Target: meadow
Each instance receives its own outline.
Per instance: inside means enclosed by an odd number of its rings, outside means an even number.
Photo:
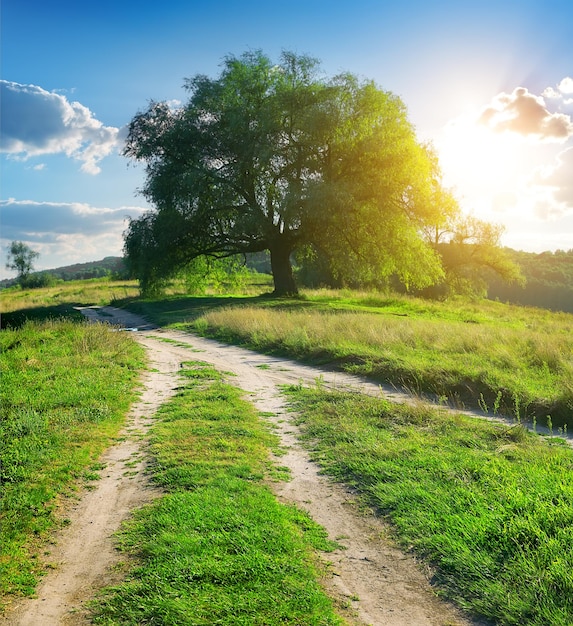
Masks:
[[[453,413],[440,412],[421,404],[417,406],[397,405],[371,397],[295,387],[288,391],[313,459],[320,464],[324,472],[360,493],[364,504],[389,522],[395,538],[405,550],[412,551],[431,569],[436,591],[473,615],[498,625],[571,626],[573,617],[573,450],[559,438],[547,440],[526,430],[523,425],[505,426]]]
[[[407,390],[418,396],[428,396],[455,406],[479,409],[492,414],[501,414],[563,430],[573,426],[573,315],[480,300],[457,299],[447,302],[433,302],[406,296],[320,290],[304,292],[299,299],[272,299],[263,297],[233,298],[218,296],[195,298],[169,297],[161,301],[136,301],[130,307],[157,323],[195,332],[227,342],[238,343],[258,351],[281,355],[366,376]]]
[[[286,390],[313,456],[334,479],[350,486],[367,506],[389,522],[395,539],[430,567],[436,591],[473,614],[498,625],[569,626],[573,623],[573,450],[558,437],[542,437],[523,428],[524,418],[550,419],[557,435],[565,430],[572,413],[573,316],[491,302],[460,300],[436,303],[395,295],[316,291],[288,301],[255,294],[191,297],[175,292],[159,300],[142,300],[106,284],[98,300],[78,301],[79,283],[66,294],[34,294],[34,304],[22,298],[13,310],[19,319],[34,312],[54,317],[74,305],[110,301],[144,314],[160,325],[181,328],[259,349],[388,380],[421,396],[433,393],[443,400],[478,406],[492,413],[512,412],[514,423],[502,425],[418,405],[398,406],[382,400],[295,386]],[[276,597],[284,623],[338,624],[335,610],[320,588],[321,566],[315,552],[331,549],[321,529],[297,510],[279,506],[265,484],[276,477],[268,455],[277,445],[263,421],[217,373],[199,363],[188,363],[182,373],[186,380],[179,395],[160,411],[152,436],[153,479],[167,491],[165,497],[137,513],[120,536],[120,546],[136,560],[124,584],[109,590],[94,607],[94,619],[101,624],[175,623],[273,624],[268,615]],[[73,486],[95,473],[97,454],[115,433],[142,358],[128,336],[65,321],[28,324],[1,332],[2,374],[9,376],[13,418],[2,421],[2,438],[10,446],[3,463],[6,520],[29,519],[21,528],[7,528],[16,541],[3,556],[4,593],[31,593],[38,575],[42,542],[57,522],[57,494],[73,493]],[[76,364],[85,399],[71,382],[64,413],[64,429],[49,409],[69,365],[58,368],[60,352]],[[117,363],[123,392],[116,402],[99,379],[86,378],[87,359],[102,360]],[[81,465],[62,460],[79,453]],[[109,347],[117,339],[132,347]],[[101,410],[89,413],[83,400]],[[53,436],[49,430],[52,422],[60,429]],[[58,448],[45,447],[53,438]]]

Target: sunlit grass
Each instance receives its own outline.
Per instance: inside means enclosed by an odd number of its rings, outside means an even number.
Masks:
[[[190,324],[190,328],[225,341],[238,341],[256,350],[286,354],[296,358],[336,365],[350,371],[393,383],[421,394],[428,393],[462,402],[469,406],[500,410],[521,419],[533,418],[542,423],[549,414],[555,424],[565,425],[573,414],[573,316],[491,303],[479,305],[430,303],[403,298],[388,299],[376,301],[372,312],[363,304],[357,306],[348,300],[335,300],[319,296],[320,307],[310,296],[307,301],[279,304],[220,308],[207,312]]]
[[[44,567],[39,558],[41,545],[58,520],[55,512],[62,496],[70,493],[78,479],[94,473],[87,470],[110,443],[122,424],[131,399],[138,371],[143,365],[142,350],[127,334],[112,332],[102,327],[59,321],[27,323],[20,329],[1,331],[0,336],[0,402],[2,409],[0,424],[0,486],[2,507],[0,511],[0,598],[10,594],[32,594]]]
[[[90,279],[61,282],[52,287],[33,289],[22,289],[18,286],[0,291],[0,312],[4,313],[24,309],[29,309],[66,304],[104,305],[136,298],[140,295],[138,282],[134,280],[125,280],[115,281],[107,279]],[[262,274],[254,274],[250,280],[242,286],[241,293],[245,296],[254,296],[272,291],[272,277]],[[164,296],[168,297],[176,295],[187,295],[187,289],[184,281],[173,280],[165,286]],[[217,295],[231,293],[223,283],[215,290],[207,288],[206,295]]]
[[[107,279],[91,279],[61,282],[52,287],[33,289],[22,289],[18,286],[0,291],[0,312],[2,316],[2,328],[19,325],[26,319],[44,319],[48,317],[55,318],[63,316],[81,319],[81,314],[74,310],[73,306],[114,305],[123,306],[127,303],[139,300],[139,287],[137,281],[114,281]],[[242,286],[241,297],[256,296],[272,291],[272,278],[267,275],[253,274],[249,281]],[[187,296],[187,288],[185,282],[181,280],[174,280],[165,286],[164,297],[168,300],[176,296]],[[212,289],[207,288],[207,295],[217,295],[234,293],[223,283]]]
[[[169,493],[136,513],[120,535],[121,547],[137,560],[125,582],[107,591],[94,607],[94,623],[111,625],[168,624],[208,624],[256,626],[272,626],[282,624],[331,625],[344,623],[334,613],[331,602],[318,585],[321,572],[314,550],[331,550],[326,533],[305,514],[294,507],[279,504],[264,482],[270,470],[269,449],[277,443],[252,406],[242,399],[240,391],[222,382],[219,374],[208,366],[192,363],[183,372],[189,380],[177,397],[159,410],[157,423],[152,430],[152,478]]]
[[[299,391],[301,413],[316,456],[329,472],[365,495],[372,506],[391,521],[399,538],[436,568],[436,579],[459,604],[497,623],[563,626],[572,624],[572,495],[567,478],[572,471],[571,452],[556,444],[544,445],[517,424],[506,430],[457,417],[437,417],[427,409],[392,406],[378,400]],[[327,550],[323,532],[298,510],[279,506],[262,483],[274,472],[268,464],[267,448],[276,444],[244,402],[209,369],[189,365],[189,385],[162,414],[154,436],[154,476],[170,494],[138,515],[122,536],[123,547],[140,560],[126,583],[106,596],[96,615],[101,624],[179,623],[278,624],[334,624],[338,622],[315,580],[321,575],[308,544]],[[30,294],[11,310],[50,316],[71,304],[129,304],[161,322],[271,351],[371,375],[417,391],[453,395],[493,411],[510,410],[520,415],[572,415],[573,316],[491,302],[457,301],[437,303],[387,294],[316,291],[292,300],[246,297],[188,297],[174,294],[159,301],[137,300],[120,290],[79,294],[80,284],[63,293]],[[11,418],[1,422],[4,493],[0,565],[5,592],[31,593],[41,571],[36,555],[54,520],[58,494],[66,494],[77,479],[94,475],[94,460],[119,427],[140,360],[126,335],[59,321],[0,333],[2,389]],[[272,622],[276,603],[284,621]]]
[[[69,304],[104,305],[113,301],[137,296],[139,292],[136,281],[113,281],[101,279],[92,279],[90,280],[61,282],[52,287],[36,289],[23,289],[16,287],[0,291],[0,312],[5,313],[25,309],[29,309]]]
[[[184,283],[173,283],[165,296],[157,300],[139,299],[135,282],[78,281],[26,292],[7,290],[0,294],[3,310],[13,312],[3,316],[3,323],[20,323],[23,318],[80,314],[71,307],[75,304],[116,304],[129,307],[161,325],[175,325],[232,342],[241,342],[257,350],[278,352],[298,358],[339,367],[424,394],[428,393],[473,407],[486,408],[545,423],[549,415],[554,426],[572,428],[573,402],[573,315],[482,300],[454,299],[447,302],[434,302],[402,295],[344,290],[308,290],[296,299],[276,299],[260,296],[271,289],[268,276],[255,275],[247,288],[250,294],[196,297],[184,296]]]
[[[573,622],[573,482],[573,450],[558,440],[546,441],[518,425],[508,427],[422,407],[397,406],[373,397],[292,388],[289,393],[314,459],[320,463],[324,471],[362,495],[370,507],[389,520],[400,543],[431,565],[439,591],[462,607],[501,626],[524,624],[531,626],[570,626]]]

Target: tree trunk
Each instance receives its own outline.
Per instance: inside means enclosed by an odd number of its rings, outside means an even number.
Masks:
[[[291,247],[282,242],[278,242],[269,248],[271,259],[271,267],[274,283],[274,295],[281,296],[288,296],[297,295],[298,291],[294,280],[290,258],[291,252]]]

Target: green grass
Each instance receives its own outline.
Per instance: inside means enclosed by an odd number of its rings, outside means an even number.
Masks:
[[[317,581],[323,574],[314,551],[333,548],[323,530],[296,507],[280,505],[264,481],[270,470],[268,449],[277,443],[252,406],[240,398],[241,391],[221,382],[218,372],[194,362],[184,373],[189,380],[177,397],[159,410],[157,423],[152,430],[153,479],[169,493],[136,513],[119,536],[121,548],[136,558],[136,564],[124,583],[107,591],[94,607],[95,623],[110,625],[164,624],[177,626],[207,624],[261,626],[284,624],[316,625],[343,624]]]
[[[390,521],[399,542],[435,568],[434,581],[445,595],[467,611],[492,620],[496,625],[565,626],[573,625],[573,481],[573,451],[559,440],[548,441],[527,431],[519,424],[509,427],[420,407],[398,406],[376,398],[311,389],[291,388],[289,393],[312,454],[326,473],[356,489],[373,509]]]
[[[26,319],[58,318],[62,316],[81,318],[81,314],[73,309],[74,306],[99,305],[113,305],[122,306],[129,302],[141,302],[144,307],[146,300],[138,298],[139,290],[137,282],[128,280],[116,281],[105,279],[91,279],[61,282],[52,287],[33,289],[23,289],[18,286],[0,291],[0,307],[2,328],[19,326]],[[166,310],[167,318],[177,313],[173,309],[177,300],[186,301],[186,287],[184,281],[174,281],[165,287],[165,299],[170,302]],[[255,273],[244,287],[244,295],[256,296],[272,290],[272,280],[270,276]],[[205,310],[227,297],[219,295],[200,299],[205,305]],[[160,312],[162,299],[153,301],[156,314]],[[226,291],[226,286],[220,285],[218,291]]]
[[[258,351],[283,355],[364,375],[405,388],[418,394],[431,394],[468,407],[481,408],[544,424],[550,415],[553,425],[572,428],[573,404],[573,315],[501,304],[496,302],[459,300],[441,303],[400,296],[318,291],[297,299],[247,298],[165,298],[161,302],[147,301],[132,302],[129,306],[157,323],[196,332],[231,343],[240,343]]]
[[[553,427],[573,427],[573,315],[479,300],[456,299],[443,303],[397,295],[325,290],[307,291],[296,299],[278,299],[263,295],[187,297],[181,294],[181,286],[174,284],[167,295],[159,300],[136,299],[136,283],[101,281],[77,281],[46,289],[2,292],[2,310],[13,312],[3,315],[3,323],[20,323],[24,317],[73,313],[72,304],[114,303],[140,313],[161,326],[172,326],[194,331],[229,342],[240,343],[259,351],[276,353],[364,375],[408,389],[418,394],[431,394],[468,407],[481,408],[543,423],[550,417]],[[251,285],[250,292],[260,293],[269,288],[264,281]]]
[[[390,520],[398,540],[434,568],[437,588],[465,609],[500,625],[569,626],[573,623],[573,459],[571,449],[527,433],[517,419],[513,428],[436,413],[426,408],[390,405],[377,399],[297,389],[290,390],[314,454],[326,472],[356,489],[379,514]],[[169,494],[137,513],[120,537],[122,547],[137,560],[125,583],[108,592],[95,610],[101,624],[335,624],[340,622],[317,582],[322,572],[314,550],[330,548],[322,530],[298,510],[278,504],[265,484],[280,474],[268,464],[268,448],[277,444],[238,391],[222,383],[216,373],[196,363],[187,365],[188,386],[162,412],[154,430],[153,477]],[[491,302],[454,301],[439,304],[400,296],[318,291],[290,300],[261,297],[167,297],[159,301],[123,298],[116,289],[116,304],[127,305],[160,324],[191,330],[258,349],[345,369],[406,386],[419,393],[437,393],[521,418],[551,414],[556,429],[573,415],[573,316]],[[139,359],[127,348],[99,346],[102,337],[128,339],[122,332],[59,337],[60,321],[44,325],[30,324],[0,333],[2,392],[13,417],[2,421],[4,492],[0,565],[5,592],[30,593],[40,572],[39,547],[53,525],[59,494],[68,494],[77,479],[94,477],[96,456],[117,429]],[[20,299],[20,320],[34,312],[52,316],[74,303],[104,303],[105,299],[79,300],[79,285],[49,302],[39,293],[35,303]],[[119,386],[106,391],[110,368],[117,363]],[[106,370],[89,374],[94,363],[105,362]]]
[[[16,287],[0,291],[1,310],[3,314],[24,311],[30,314],[39,309],[48,314],[51,307],[62,307],[69,304],[68,311],[74,304],[95,305],[103,305],[121,299],[136,297],[138,293],[137,283],[133,281],[113,281],[106,279],[93,279],[89,280],[61,282],[52,287],[33,289],[23,289]]]
[[[20,329],[5,330],[0,333],[0,405],[2,409],[0,424],[0,603],[10,595],[27,595],[32,593],[44,569],[40,559],[43,543],[58,522],[56,511],[62,497],[71,494],[78,480],[92,478],[97,458],[119,431],[132,398],[138,372],[143,365],[143,352],[127,334],[112,332],[104,328],[66,321],[26,322]]]

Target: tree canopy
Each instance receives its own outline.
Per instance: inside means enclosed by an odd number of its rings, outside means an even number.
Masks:
[[[461,214],[446,222],[440,223],[425,231],[427,240],[431,242],[434,248],[440,256],[445,276],[442,281],[425,290],[426,294],[435,297],[446,297],[452,294],[460,294],[486,296],[489,282],[496,277],[503,282],[524,286],[525,279],[518,264],[511,257],[507,250],[501,247],[500,239],[504,230],[503,226],[486,222],[475,217]]]
[[[198,74],[184,83],[191,97],[185,105],[177,109],[164,102],[153,102],[131,121],[124,155],[146,164],[146,183],[141,191],[155,209],[130,223],[124,237],[127,262],[144,290],[179,270],[199,256],[227,257],[239,253],[269,251],[276,295],[297,293],[290,260],[294,251],[310,245],[326,258],[335,273],[351,266],[356,274],[381,276],[398,275],[404,283],[422,288],[444,277],[439,256],[423,235],[423,228],[458,210],[440,187],[437,161],[429,149],[418,142],[402,101],[396,96],[348,73],[326,79],[317,60],[285,51],[276,65],[260,51],[225,58],[218,79]]]

